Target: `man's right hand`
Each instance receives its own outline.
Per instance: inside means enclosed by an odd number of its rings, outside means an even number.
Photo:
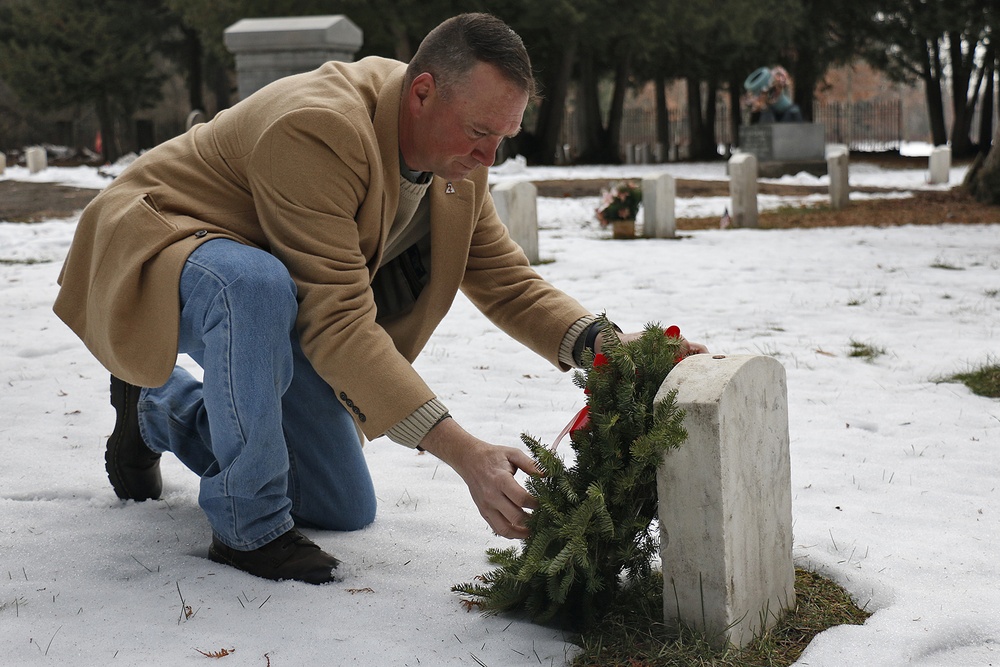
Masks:
[[[480,513],[497,535],[513,539],[529,537],[527,526],[528,514],[525,509],[537,509],[537,500],[513,478],[518,469],[532,475],[542,474],[531,457],[520,449],[490,444],[469,434],[453,418],[447,418],[430,430],[421,443],[421,447],[449,464],[464,480]]]

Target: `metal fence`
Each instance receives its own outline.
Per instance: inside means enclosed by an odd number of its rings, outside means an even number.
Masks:
[[[899,149],[902,139],[902,104],[900,100],[861,102],[847,103],[833,102],[817,106],[813,113],[815,122],[824,124],[827,143],[835,143],[848,145],[850,150],[874,152]]]
[[[903,135],[902,103],[899,99],[882,102],[829,103],[814,106],[814,122],[824,124],[826,143],[846,144],[853,151],[877,151],[896,150],[901,146]],[[624,111],[620,139],[621,158],[623,162],[659,162],[686,159],[690,143],[690,124],[685,109],[671,109],[669,115],[669,141],[667,146],[657,143],[655,111],[643,108],[631,108]],[[579,116],[573,108],[565,112],[559,161],[570,162],[579,155],[582,135]],[[715,135],[720,154],[726,154],[733,145],[730,109],[728,104],[720,101],[716,108]]]

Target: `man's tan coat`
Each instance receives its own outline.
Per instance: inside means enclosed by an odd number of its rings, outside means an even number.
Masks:
[[[431,184],[431,276],[412,311],[379,326],[371,286],[399,200],[399,117],[405,64],[371,57],[354,64],[329,62],[315,71],[278,80],[210,121],[144,154],[96,198],[83,214],[60,278],[61,289],[53,308],[111,373],[133,384],[157,387],[166,381],[176,361],[179,323],[178,279],[186,258],[201,242],[224,237],[269,251],[285,264],[298,288],[299,310],[297,324],[305,353],[323,378],[365,415],[359,426],[368,438],[377,437],[435,396],[410,365],[449,309],[459,288],[496,325],[556,365],[561,340],[571,325],[589,312],[537,276],[498,218],[487,188],[487,169],[476,169],[468,179],[450,184],[436,177]]]

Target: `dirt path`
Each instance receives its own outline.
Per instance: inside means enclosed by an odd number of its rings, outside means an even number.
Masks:
[[[0,182],[0,221],[13,222],[36,222],[47,219],[68,217],[83,209],[100,190],[78,188],[45,183],[23,182],[4,180]]]

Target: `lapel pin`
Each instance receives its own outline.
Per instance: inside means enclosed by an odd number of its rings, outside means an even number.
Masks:
[[[453,194],[455,193],[455,189],[452,183],[453,182],[448,181],[446,186],[445,193],[448,194]]]

